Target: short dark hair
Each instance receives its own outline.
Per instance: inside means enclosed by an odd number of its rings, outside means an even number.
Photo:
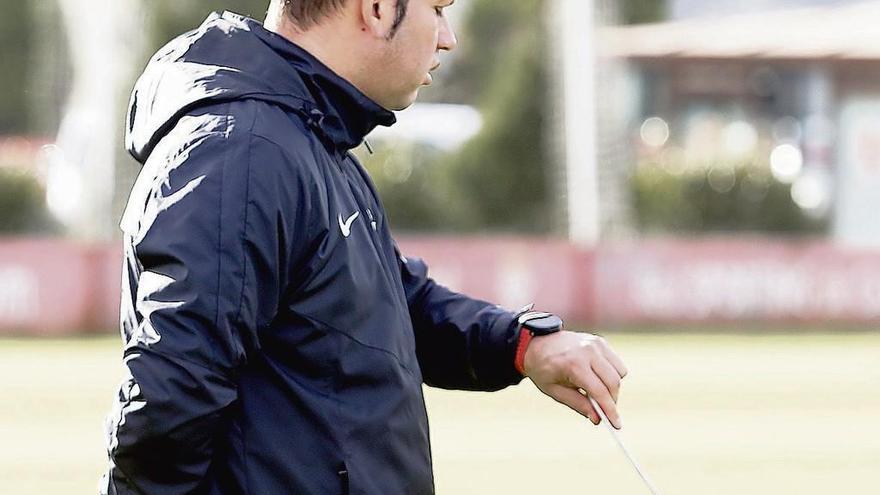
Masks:
[[[395,19],[388,37],[390,39],[394,37],[405,17],[407,12],[408,4],[409,0],[397,0],[396,7],[396,12]]]
[[[290,18],[299,28],[306,29],[339,10],[344,6],[346,0],[283,0],[283,8],[284,14]]]
[[[307,29],[326,17],[341,9],[347,0],[283,0],[283,5],[284,13],[291,19],[302,29]],[[395,18],[389,38],[392,38],[396,33],[406,15],[409,0],[397,0]]]

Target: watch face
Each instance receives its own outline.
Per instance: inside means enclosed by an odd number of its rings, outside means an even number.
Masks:
[[[562,329],[563,325],[563,321],[557,316],[551,313],[539,312],[530,312],[520,316],[519,321],[522,327],[526,328],[536,335],[544,335],[556,332]]]

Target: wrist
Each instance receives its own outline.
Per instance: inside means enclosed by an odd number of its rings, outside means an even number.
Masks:
[[[531,305],[519,313],[516,317],[515,321],[519,326],[519,332],[514,361],[514,368],[523,376],[527,376],[526,367],[526,357],[530,344],[534,338],[555,333],[561,330],[563,326],[562,320],[558,317],[550,313],[543,312],[531,311]]]

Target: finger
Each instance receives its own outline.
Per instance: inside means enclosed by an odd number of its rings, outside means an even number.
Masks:
[[[582,389],[597,402],[613,426],[617,429],[621,429],[622,423],[614,401],[609,391],[605,385],[593,371],[592,368],[575,368],[571,380],[574,385]]]
[[[559,385],[555,385],[548,389],[548,395],[558,402],[562,403],[590,420],[594,425],[598,425],[601,419],[599,415],[595,410],[589,400],[577,390]]]
[[[620,377],[623,378],[628,374],[628,370],[623,361],[616,352],[615,352],[604,338],[600,338],[599,341],[603,349],[603,353],[608,360],[615,369]]]
[[[617,403],[619,396],[620,382],[621,378],[617,371],[608,360],[600,358],[591,361],[591,368],[603,383],[609,391],[614,402]]]

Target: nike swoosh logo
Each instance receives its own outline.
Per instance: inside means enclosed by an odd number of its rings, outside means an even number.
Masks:
[[[360,213],[361,212],[357,211],[349,217],[344,222],[341,214],[338,215],[338,220],[339,226],[343,236],[347,239],[351,234],[351,226],[355,220],[359,217]]]

